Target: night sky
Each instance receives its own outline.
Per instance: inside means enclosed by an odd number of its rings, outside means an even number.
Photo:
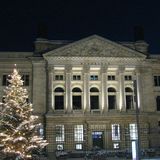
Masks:
[[[150,53],[160,53],[160,1],[158,0],[99,0],[60,0],[40,1],[32,0],[32,2],[28,0],[12,0],[8,1],[4,0],[0,4],[0,51],[33,51],[33,43],[37,36],[37,26],[40,24],[45,24],[48,28],[48,39],[57,40],[78,40],[86,37],[93,34],[97,34],[104,37],[114,41],[134,41],[134,27],[138,25],[144,27],[144,31],[145,39],[150,45]]]

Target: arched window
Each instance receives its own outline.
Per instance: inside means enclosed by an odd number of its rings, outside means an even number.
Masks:
[[[108,89],[108,108],[109,110],[116,109],[116,92],[115,88],[111,87],[109,88]]]
[[[126,109],[129,110],[134,108],[133,101],[133,92],[132,88],[127,87],[125,88],[126,102]]]
[[[55,105],[55,110],[63,110],[64,108],[64,89],[60,87],[56,87],[58,88],[55,88],[54,93],[54,105],[55,103],[54,107]]]
[[[93,87],[90,89],[90,106],[91,110],[98,109],[99,109],[99,90],[97,88]]]
[[[73,110],[78,110],[82,109],[82,100],[81,96],[82,98],[82,93],[81,89],[76,87],[77,88],[73,88],[72,91],[72,102]]]

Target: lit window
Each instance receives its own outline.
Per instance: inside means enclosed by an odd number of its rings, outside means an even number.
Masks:
[[[160,76],[154,76],[154,86],[160,86]]]
[[[63,75],[55,75],[55,80],[63,80]]]
[[[40,125],[38,128],[38,132],[39,136],[43,138],[44,136],[44,130],[43,125]]]
[[[115,149],[119,149],[119,143],[113,143],[113,148]]]
[[[136,140],[138,136],[137,131],[137,125],[133,123],[134,124],[129,124],[130,138],[130,140]]]
[[[56,142],[63,142],[64,140],[64,125],[56,125],[55,129],[56,137]]]
[[[98,75],[91,75],[90,78],[90,80],[98,80]]]
[[[130,75],[125,75],[125,77],[124,77],[126,81],[131,80],[132,80],[132,76]]]
[[[75,148],[76,146],[76,150],[82,150],[82,144],[76,144]]]
[[[29,86],[29,75],[24,75],[22,77],[24,87],[25,86]]]
[[[157,111],[160,111],[160,96],[158,96],[157,95],[156,100]]]
[[[79,75],[73,75],[73,80],[81,80],[81,76]]]
[[[57,146],[57,150],[60,151],[64,150],[63,149],[63,144],[58,144]]]
[[[118,124],[112,124],[112,139],[113,141],[120,140],[120,125]]]
[[[115,80],[115,76],[113,75],[108,75],[108,80]]]
[[[84,138],[83,135],[83,125],[75,125],[74,128],[74,141],[82,142]]]

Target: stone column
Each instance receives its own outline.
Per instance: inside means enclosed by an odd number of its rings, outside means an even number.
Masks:
[[[135,76],[136,74],[137,89],[137,101],[139,110],[143,111],[141,110],[143,110],[142,102],[141,104],[142,99],[142,95],[141,97],[142,91],[141,81],[140,68],[136,68],[135,73],[136,71]]]
[[[54,110],[53,101],[53,68],[50,66],[48,66],[48,112],[50,113]]]
[[[106,112],[108,110],[107,107],[107,87],[106,89],[107,84],[107,80],[106,76],[107,76],[106,72],[107,68],[106,66],[101,66],[101,78],[102,76],[101,81],[101,94],[102,92],[101,97],[101,102],[102,106],[101,104],[102,108],[101,106],[101,112]]]
[[[65,104],[67,112],[70,113],[71,113],[72,109],[71,99],[72,97],[71,91],[72,93],[71,88],[71,74],[72,66],[70,65],[66,65],[66,106]]]
[[[85,64],[87,65],[84,65],[84,81],[83,79],[84,85],[84,90],[83,88],[84,92],[84,96],[83,94],[84,98],[84,112],[90,112],[90,101],[89,92],[90,94],[89,87],[89,65]]]
[[[120,67],[119,70],[119,104],[118,109],[121,111],[126,111],[125,99],[125,95],[124,92],[125,94],[124,81],[124,70],[125,68],[124,67]]]

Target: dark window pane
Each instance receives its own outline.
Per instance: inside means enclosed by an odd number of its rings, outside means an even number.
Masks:
[[[73,92],[82,92],[81,89],[76,87],[77,88],[73,88],[72,91]]]
[[[114,95],[109,95],[108,98],[108,108],[111,109],[115,109],[116,107],[116,96]]]
[[[113,75],[109,75],[108,78],[108,80],[115,80],[115,76]]]
[[[132,80],[132,76],[130,75],[126,75],[125,78],[125,80]]]
[[[108,87],[108,92],[116,92],[116,90],[114,88],[110,87],[109,89]]]
[[[63,80],[63,75],[55,75],[55,80]]]
[[[131,88],[127,87],[126,89],[125,87],[125,92],[133,92],[133,90]]]
[[[96,88],[94,87],[90,89],[90,92],[98,92],[100,91]]]
[[[55,110],[60,110],[64,109],[64,96],[55,96]]]
[[[81,96],[73,96],[73,108],[74,110],[79,109],[81,109],[81,105],[82,107],[81,102]]]
[[[126,95],[126,109],[132,109],[133,107],[133,96],[131,95]]]
[[[160,111],[160,96],[157,96],[156,100],[157,106],[157,111]]]
[[[73,75],[73,80],[81,80],[81,76],[79,75]]]
[[[99,109],[99,96],[90,96],[90,102],[91,110],[94,109]]]
[[[154,76],[154,85],[157,86],[158,85],[157,80],[157,76]]]
[[[64,89],[59,87],[55,89],[54,92],[64,92]]]
[[[22,77],[24,87],[25,86],[29,86],[29,75],[24,75]]]
[[[114,128],[115,130],[115,136],[118,136],[118,125],[113,126],[116,128]]]
[[[98,75],[91,75],[90,78],[90,80],[98,80]]]
[[[10,84],[8,80],[12,78],[11,77],[7,75],[3,75],[3,79],[2,84],[4,86],[8,86]]]

